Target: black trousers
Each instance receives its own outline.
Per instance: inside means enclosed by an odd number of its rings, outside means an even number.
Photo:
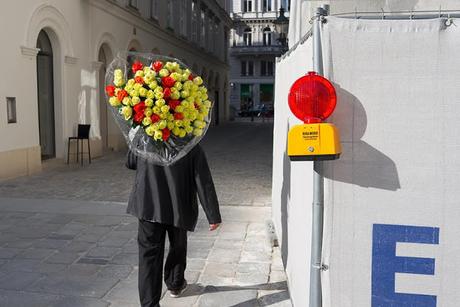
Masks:
[[[142,307],[157,307],[162,293],[162,276],[166,234],[167,232],[170,244],[169,251],[164,268],[164,280],[169,290],[176,290],[180,289],[184,282],[184,272],[186,268],[187,240],[187,231],[173,226],[141,220],[139,220],[138,236],[139,252],[139,270],[138,281],[140,301]]]

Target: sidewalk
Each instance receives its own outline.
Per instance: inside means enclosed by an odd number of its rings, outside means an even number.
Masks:
[[[124,213],[133,173],[123,167],[123,154],[112,154],[82,168],[75,166],[52,167],[36,176],[20,178],[0,183],[0,302],[0,306],[46,306],[61,307],[98,306],[127,307],[138,306],[137,281],[137,220]],[[209,158],[219,196],[224,224],[216,231],[210,233],[202,212],[195,232],[189,234],[188,266],[186,276],[190,286],[181,298],[171,299],[165,288],[161,307],[202,306],[219,307],[236,306],[240,307],[259,306],[291,306],[278,248],[271,248],[266,229],[266,221],[271,219],[270,195],[271,175],[271,126],[266,124],[234,123],[212,129],[203,144]]]

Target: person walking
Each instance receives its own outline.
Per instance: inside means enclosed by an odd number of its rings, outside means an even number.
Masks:
[[[128,152],[126,165],[129,169],[136,170],[135,182],[129,198],[127,213],[139,218],[138,234],[139,260],[138,284],[141,307],[159,307],[162,291],[162,275],[166,233],[168,237],[170,246],[164,267],[164,281],[172,297],[178,297],[187,288],[187,282],[184,277],[186,266],[187,244],[187,231],[194,231],[198,218],[197,194],[210,226],[209,231],[217,229],[222,222],[216,192],[205,154],[200,145],[196,145],[186,156],[169,166],[162,166],[156,165],[144,158],[135,155],[132,151]]]

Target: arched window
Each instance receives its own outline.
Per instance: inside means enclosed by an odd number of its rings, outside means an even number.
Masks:
[[[281,7],[285,9],[286,12],[290,11],[290,4],[291,0],[281,0]]]
[[[245,46],[252,46],[252,30],[251,28],[247,28],[244,30],[243,37],[243,41]]]
[[[270,46],[272,43],[272,32],[270,28],[269,27],[265,27],[263,31],[263,45],[266,46]]]

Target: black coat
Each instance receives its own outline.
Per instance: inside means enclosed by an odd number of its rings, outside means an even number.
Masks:
[[[127,213],[135,216],[140,219],[174,226],[186,230],[193,231],[196,225],[198,216],[197,194],[210,224],[221,223],[221,219],[218,201],[215,189],[204,151],[198,144],[184,157],[170,166],[161,166],[153,164],[129,151],[126,166],[131,169],[136,170],[135,182],[128,203]]]

